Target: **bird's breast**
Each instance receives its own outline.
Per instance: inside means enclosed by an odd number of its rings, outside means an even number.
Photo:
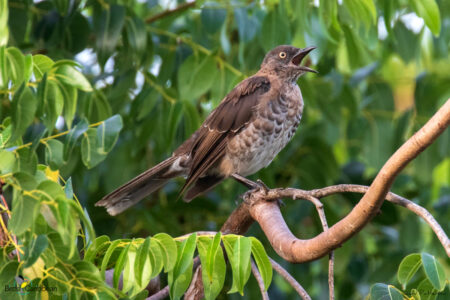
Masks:
[[[227,147],[227,152],[222,164],[227,167],[229,173],[237,173],[244,176],[252,174],[267,166],[286,145],[294,134],[299,124],[302,115],[303,107],[302,97],[299,88],[295,85],[289,89],[283,90],[277,95],[261,102],[252,121],[247,124],[244,129],[230,140]]]

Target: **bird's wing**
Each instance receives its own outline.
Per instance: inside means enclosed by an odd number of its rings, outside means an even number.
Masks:
[[[189,148],[188,152],[192,155],[192,163],[188,177],[181,191],[182,194],[186,188],[200,177],[220,159],[225,153],[227,140],[236,134],[250,122],[253,118],[255,109],[259,101],[260,96],[269,91],[270,87],[270,83],[269,79],[263,76],[254,76],[246,79],[236,86],[222,101],[219,105],[209,116],[205,121],[200,129],[193,135],[195,137],[185,147]]]

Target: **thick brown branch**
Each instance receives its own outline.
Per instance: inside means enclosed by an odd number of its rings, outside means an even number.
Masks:
[[[397,174],[412,160],[434,141],[448,126],[450,122],[450,100],[448,100],[431,119],[393,154],[380,171],[367,191],[359,202],[348,215],[328,230],[309,240],[297,239],[288,228],[276,204],[265,201],[254,201],[261,199],[268,199],[265,191],[258,190],[250,194],[252,205],[250,209],[251,215],[261,226],[272,245],[279,255],[291,262],[297,263],[315,260],[327,254],[338,247],[362,229],[378,212]],[[281,195],[274,195],[276,199]]]

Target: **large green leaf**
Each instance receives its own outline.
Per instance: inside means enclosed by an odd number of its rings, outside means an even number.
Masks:
[[[383,283],[377,283],[372,286],[370,290],[370,300],[402,300],[404,299],[402,295],[398,289],[391,285],[381,284]]]
[[[113,287],[118,288],[119,281],[120,275],[121,275],[127,261],[128,253],[130,249],[132,243],[128,243],[123,249],[120,254],[117,260],[114,268],[113,279]]]
[[[401,261],[401,262],[398,269],[397,277],[400,284],[402,284],[403,289],[405,289],[407,284],[411,279],[420,267],[422,264],[421,255],[419,254],[411,254],[407,256]]]
[[[145,28],[145,24],[140,18],[134,17],[130,17],[126,19],[125,25],[125,29],[128,42],[131,48],[134,52],[139,61],[142,57],[146,49],[147,45],[147,33]]]
[[[17,192],[13,198],[12,208],[10,221],[8,224],[9,229],[16,235],[20,235],[24,233],[28,229],[30,229],[32,225],[35,218],[36,212],[39,205],[39,201],[33,197],[26,195],[22,195],[21,193]]]
[[[25,64],[25,57],[19,49],[14,47],[9,47],[11,48],[6,48],[5,54],[6,60],[7,75],[12,82],[14,87],[17,87],[24,82],[25,78],[26,71]]]
[[[251,264],[250,260],[251,250],[251,245],[252,243],[250,239],[246,237],[230,235],[223,236],[224,245],[232,268],[233,276],[233,283],[232,287],[228,293],[239,292],[242,296],[244,287],[250,276],[251,270]]]
[[[88,124],[86,120],[82,119],[76,126],[72,128],[66,138],[66,140],[64,146],[64,160],[68,160],[70,155],[72,152],[73,148],[74,148],[79,137],[85,133],[88,129]]]
[[[188,287],[190,283],[192,276],[193,255],[196,248],[196,234],[194,233],[181,243],[178,248],[177,260],[175,265],[173,269],[169,272],[168,276],[168,280],[170,288],[170,295],[171,299],[179,299],[184,294]]]
[[[252,254],[257,265],[262,278],[264,283],[265,289],[267,291],[272,279],[273,272],[271,264],[267,254],[263,246],[260,241],[253,237],[250,237],[251,243],[251,248]]]
[[[160,249],[165,272],[171,271],[174,267],[177,261],[176,259],[177,255],[177,247],[176,243],[170,235],[164,233],[160,233],[155,235],[151,239],[151,244],[155,243]]]
[[[101,153],[106,154],[111,151],[116,142],[118,138],[119,133],[121,130],[123,125],[121,115],[115,115],[101,123],[97,130],[97,144],[99,148]]]
[[[442,291],[445,287],[445,283],[446,279],[444,270],[441,264],[437,261],[435,257],[427,253],[422,253],[421,255],[423,268],[424,266],[425,273],[427,277],[433,286],[435,290]]]
[[[148,237],[137,250],[134,268],[134,273],[136,285],[141,289],[146,287],[151,278],[152,272],[152,267],[151,260],[149,257],[151,239],[152,238]]]
[[[109,237],[105,235],[104,235],[97,237],[91,244],[86,251],[84,256],[84,260],[92,262],[94,261],[96,255],[100,252],[108,249],[111,243]]]
[[[125,20],[125,16],[126,10],[124,6],[114,5],[103,6],[99,4],[94,6],[94,15],[93,17],[94,31],[96,35],[96,46],[98,53],[98,58],[101,66],[103,66],[108,58],[114,51],[120,36]]]
[[[219,232],[213,237],[215,238],[201,236],[198,238],[197,245],[198,250],[202,266],[202,276],[204,291],[205,299],[215,299],[219,294],[223,287],[226,273],[226,264],[225,262],[222,248],[220,244],[221,240],[221,233]]]
[[[37,102],[35,97],[33,93],[28,86],[22,85],[19,89],[15,94],[12,103],[12,134],[9,142],[13,142],[20,137],[25,133],[25,131],[32,122],[34,118],[37,106]]]
[[[73,66],[69,64],[65,63],[57,66],[53,73],[57,80],[84,91],[92,91],[92,88],[89,82],[80,71],[79,71]]]
[[[33,56],[33,72],[37,80],[41,80],[45,73],[49,71],[50,71],[54,64],[53,60],[46,56],[40,54],[36,54],[38,55]]]
[[[0,149],[0,174],[3,174],[11,172],[15,163],[15,155],[11,152],[6,150]]]
[[[58,140],[52,139],[53,140],[49,140],[44,143],[45,147],[45,154],[46,162],[50,167],[50,168],[54,170],[58,170],[64,163],[63,153],[64,145],[63,143]]]
[[[99,152],[100,148],[98,144],[98,138],[97,140],[98,133],[96,128],[89,128],[83,135],[81,146],[81,150],[82,160],[85,166],[89,169],[94,167],[104,160],[106,157],[105,153]]]
[[[48,240],[46,236],[44,235],[38,235],[32,242],[30,246],[27,250],[27,257],[25,265],[24,263],[24,268],[28,267],[34,264],[41,254],[48,246]]]

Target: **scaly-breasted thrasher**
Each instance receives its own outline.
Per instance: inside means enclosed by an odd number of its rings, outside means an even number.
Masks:
[[[315,46],[302,49],[284,45],[271,50],[265,57],[258,72],[237,85],[210,114],[200,128],[175,151],[172,156],[123,185],[95,204],[106,207],[109,214],[114,215],[122,212],[162,186],[171,178],[179,176],[188,177],[180,193],[189,188],[183,199],[189,201],[212,188],[224,179],[235,174],[242,176],[250,175],[267,166],[294,135],[301,118],[303,109],[303,99],[297,81],[300,76],[306,72],[317,72],[300,64],[303,59]]]

